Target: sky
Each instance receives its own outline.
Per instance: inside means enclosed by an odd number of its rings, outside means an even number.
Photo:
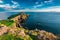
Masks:
[[[0,0],[0,12],[7,12],[5,11],[10,12],[12,12],[10,11],[15,12],[25,11],[34,12],[42,12],[40,11],[44,12],[42,11],[46,12],[55,11],[56,12],[60,12],[60,0]]]

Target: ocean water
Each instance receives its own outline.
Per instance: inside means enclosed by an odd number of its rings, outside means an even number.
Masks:
[[[60,13],[58,12],[25,12],[25,13],[30,15],[26,21],[24,25],[25,28],[32,29],[36,29],[36,28],[41,30],[45,30],[49,32],[51,32],[55,34],[60,34]],[[5,13],[0,13],[0,20],[6,19],[11,15],[17,14],[19,12],[7,12]]]

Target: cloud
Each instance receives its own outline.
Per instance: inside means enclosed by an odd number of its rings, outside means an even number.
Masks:
[[[0,8],[2,8],[6,10],[12,10],[16,8],[18,8],[18,6],[20,6],[17,2],[13,1],[10,2],[14,3],[12,5],[8,3],[9,4],[6,3],[5,5],[4,3],[0,4]]]
[[[14,7],[9,5],[11,4],[2,4],[4,5],[0,4],[0,8],[3,8],[7,10],[8,9],[10,9]]]
[[[0,0],[0,3],[4,3],[2,2],[4,1]]]
[[[15,10],[5,11],[8,12],[60,12],[60,6],[52,6],[54,7],[50,7],[41,9],[34,10],[33,8],[33,10],[29,9],[19,10]]]
[[[5,7],[5,5],[0,5],[0,9],[1,8]]]
[[[50,1],[44,1],[44,3],[50,3],[54,1],[52,0],[48,0]]]
[[[43,6],[40,4],[32,7],[34,7],[35,8]]]
[[[15,6],[20,6],[18,2],[12,1],[11,2],[13,3],[13,7],[14,6],[17,7]]]
[[[35,2],[35,4],[39,4],[39,2]]]
[[[18,3],[14,1],[10,1],[14,4],[18,4]]]
[[[34,6],[32,7],[35,8],[43,6],[43,5],[42,1],[41,4],[38,4]]]
[[[45,5],[45,3],[49,3],[48,4],[52,2],[53,2],[53,0],[49,0],[47,1],[48,0],[40,2],[40,5],[39,2],[35,2],[35,5],[32,7],[35,8],[41,7]]]
[[[51,6],[53,7],[44,8],[39,11],[48,12],[60,12],[60,6]]]

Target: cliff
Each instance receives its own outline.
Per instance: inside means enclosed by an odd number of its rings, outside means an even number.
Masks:
[[[21,27],[28,17],[29,15],[22,12],[17,16],[10,19],[14,21],[14,26],[17,27]]]
[[[7,18],[9,19],[4,20],[0,20],[0,26],[11,26],[18,27],[23,26],[21,25],[25,22],[29,15],[22,12],[18,14],[12,15],[9,17]]]
[[[30,16],[28,14],[25,14],[22,12],[22,13],[20,13],[19,15],[16,14],[16,15],[12,16],[9,17],[8,19],[10,19],[6,21],[6,20],[2,20],[2,22],[0,22],[0,40],[59,40],[59,37],[50,32],[44,31],[44,30],[38,30],[38,29],[37,30],[28,30],[28,29],[25,29],[23,28],[23,25],[26,20]],[[12,25],[12,24],[14,24]],[[13,20],[13,21],[12,21]],[[10,25],[11,25],[11,26]],[[2,26],[3,26],[3,27]],[[12,27],[11,27],[12,26]],[[4,38],[4,39],[3,39]]]

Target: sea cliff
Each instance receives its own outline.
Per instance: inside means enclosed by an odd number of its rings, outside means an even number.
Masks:
[[[13,15],[7,18],[9,19],[5,20],[1,20],[0,23],[0,40],[56,40],[60,40],[59,37],[60,39],[60,37],[57,36],[50,32],[48,32],[43,30],[39,30],[37,29],[33,30],[25,29],[23,26],[23,25],[29,16],[29,14],[26,14],[23,12],[20,13],[15,15]],[[3,38],[4,38],[5,39],[3,39]]]

